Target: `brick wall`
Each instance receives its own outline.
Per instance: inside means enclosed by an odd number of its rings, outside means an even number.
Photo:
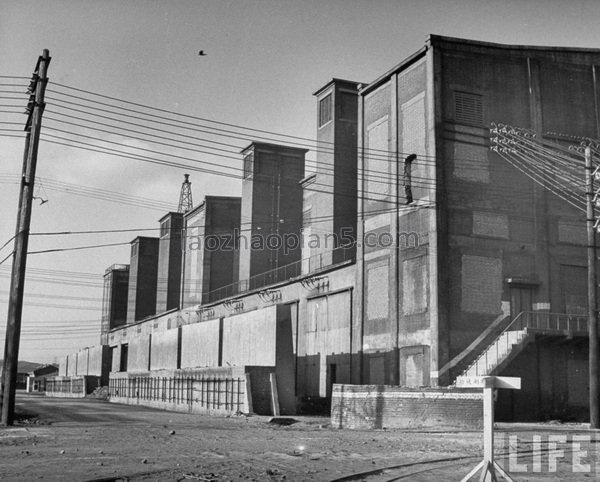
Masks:
[[[463,429],[480,429],[483,424],[483,412],[482,391],[475,389],[440,388],[434,389],[410,389],[396,386],[374,385],[344,385],[336,384],[333,388],[331,415],[331,422],[334,427],[340,428],[363,429],[390,428],[456,427]]]

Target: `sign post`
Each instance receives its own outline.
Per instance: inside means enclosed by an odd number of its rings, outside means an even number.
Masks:
[[[481,471],[480,481],[485,482],[497,481],[496,473],[498,473],[506,480],[510,482],[514,482],[512,478],[495,462],[494,457],[494,389],[514,389],[519,390],[521,387],[521,379],[516,377],[507,377],[485,376],[483,377],[459,377],[457,380],[457,387],[470,388],[483,388],[483,425],[484,457],[482,461],[463,478],[460,482],[466,482],[472,478],[475,474]]]

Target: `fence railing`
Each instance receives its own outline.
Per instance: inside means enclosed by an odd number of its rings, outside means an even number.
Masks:
[[[79,378],[57,379],[50,378],[46,379],[45,391],[52,393],[67,393],[80,394],[84,392],[85,381],[83,377]]]
[[[135,400],[139,403],[148,402],[159,402],[177,405],[194,405],[200,408],[207,409],[222,410],[230,412],[247,412],[246,401],[246,383],[245,378],[226,377],[163,377],[141,376],[131,376],[119,378],[109,378],[109,397],[114,398],[123,398]]]
[[[559,313],[552,313],[537,311],[533,312],[529,311],[520,312],[504,331],[509,331],[522,330],[526,328],[561,331],[588,332],[588,317],[584,315],[578,315]]]
[[[214,290],[207,293],[203,296],[203,303],[213,302],[250,291],[265,287],[274,284],[292,279],[318,271],[343,262],[355,260],[355,247],[340,247],[333,250],[317,254],[274,269]]]

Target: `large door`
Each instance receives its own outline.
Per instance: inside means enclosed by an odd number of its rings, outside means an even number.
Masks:
[[[513,320],[522,312],[529,312],[533,311],[533,300],[534,288],[530,286],[511,286],[510,289],[511,317]]]

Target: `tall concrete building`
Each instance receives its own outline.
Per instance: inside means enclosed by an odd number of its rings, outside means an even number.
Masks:
[[[156,312],[159,313],[180,307],[181,270],[182,262],[182,245],[183,213],[170,212],[164,216],[159,220],[160,226],[160,231],[158,261],[157,289],[156,300]]]
[[[361,138],[359,167],[366,175],[359,182],[359,238],[380,240],[359,250],[357,280],[362,293],[357,308],[363,327],[363,383],[422,386],[453,383],[460,374],[514,374],[523,378],[523,390],[510,395],[501,394],[503,412],[528,420],[556,416],[560,411],[585,412],[587,389],[580,375],[587,372],[585,331],[571,320],[586,312],[586,246],[583,213],[551,192],[552,176],[540,187],[525,171],[490,149],[490,128],[493,124],[507,124],[529,129],[538,141],[563,146],[579,142],[578,136],[599,137],[596,66],[600,60],[599,50],[511,46],[431,36],[424,48],[360,91]],[[493,364],[486,347],[496,347]],[[542,154],[537,161],[538,170],[546,162]],[[580,164],[583,183],[583,163],[573,158],[571,165]],[[383,174],[390,182],[377,182]]]
[[[404,411],[410,404],[423,419],[432,406],[430,388],[441,394],[435,401],[452,399],[465,376],[510,375],[522,377],[522,390],[498,394],[497,416],[509,420],[586,419],[588,406],[586,251],[582,156],[566,148],[584,139],[600,139],[597,68],[600,63],[600,50],[500,45],[431,35],[424,47],[369,84],[333,80],[317,92],[319,140],[335,149],[318,151],[316,174],[304,178],[304,150],[255,142],[244,150],[239,261],[215,262],[202,251],[186,253],[183,294],[185,309],[148,318],[132,329],[117,326],[109,335],[115,360],[139,374],[138,386],[178,387],[160,380],[168,369],[173,381],[191,369],[211,380],[235,369],[243,372],[236,393],[248,374],[259,378],[249,384],[269,395],[274,388],[285,394],[286,410],[328,402],[335,394],[334,384],[345,384],[338,392],[351,394],[336,406],[337,413],[382,424],[389,406],[396,409],[393,416],[409,418]],[[301,266],[300,245],[288,252],[249,243],[255,235],[265,243],[270,235],[299,234],[304,203],[304,228],[316,228],[315,219],[332,219],[321,226],[327,234],[349,224],[354,207],[345,205],[335,179],[356,178],[356,260],[327,260],[317,268]],[[494,150],[490,137],[498,123],[525,129],[527,138]],[[188,235],[207,236],[199,228],[213,225],[200,209],[187,214]],[[229,277],[237,264],[239,282],[228,289],[213,291],[204,285],[217,276]],[[114,374],[111,394],[134,392],[128,374]],[[459,392],[452,413],[468,422],[473,413],[462,409],[465,397]],[[136,253],[131,262],[130,293],[135,287],[140,264]],[[409,403],[391,402],[405,386]],[[350,155],[354,149],[353,129],[356,128],[357,166]],[[178,409],[186,410],[198,400],[183,402]],[[356,121],[350,106],[357,99]],[[481,408],[479,398],[468,406]],[[559,158],[546,157],[559,150]]]
[[[181,277],[182,307],[198,305],[226,297],[237,292],[237,286],[239,263],[239,256],[237,235],[239,236],[241,200],[236,197],[214,196],[206,196],[203,202],[194,209],[185,214],[185,243],[183,276]]]
[[[104,345],[108,344],[108,333],[112,330],[118,327],[126,324],[127,318],[128,293],[129,273],[129,265],[115,264],[106,269],[104,276],[104,285],[102,305],[101,334],[101,344]]]
[[[314,93],[317,100],[317,145],[316,164],[314,172],[302,181],[302,186],[304,191],[303,214],[303,272],[307,273],[317,269],[354,258],[355,254],[357,207],[357,180],[358,83],[339,79],[333,79]]]
[[[240,242],[239,277],[241,290],[258,288],[274,282],[288,279],[288,273],[283,267],[301,260],[302,248],[300,237],[302,222],[302,188],[300,182],[304,176],[306,149],[297,148],[259,142],[254,142],[242,151],[244,162],[244,178],[242,182],[242,196],[241,215],[242,223]],[[286,245],[285,239],[296,240]]]
[[[156,313],[157,287],[159,243],[159,238],[145,237],[140,236],[134,239],[131,243],[131,252],[128,293],[127,324],[133,323]]]

